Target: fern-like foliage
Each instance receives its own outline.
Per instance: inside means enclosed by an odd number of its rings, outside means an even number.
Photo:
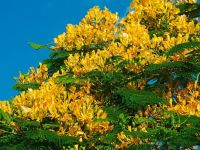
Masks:
[[[44,142],[50,143],[54,143],[55,146],[60,147],[64,145],[70,145],[77,144],[78,142],[78,138],[74,137],[66,136],[59,136],[57,133],[46,130],[38,130],[34,131],[28,131],[24,132],[24,134],[26,138],[27,139],[33,142],[35,142],[31,144],[36,145],[37,142],[42,143],[46,143]]]
[[[131,89],[121,89],[116,92],[116,94],[118,94],[122,99],[122,103],[126,105],[128,109],[129,108],[136,110],[141,110],[147,106],[148,105],[152,105],[162,103],[166,103],[166,101],[162,98],[159,97],[159,96],[152,92],[146,91],[142,91]]]
[[[77,138],[75,137],[65,136],[61,136],[57,135],[57,133],[46,130],[29,130],[31,131],[26,131],[20,134],[14,135],[9,135],[1,137],[0,138],[0,144],[2,145],[0,148],[1,149],[5,149],[9,148],[13,149],[17,148],[30,149],[62,149],[63,146],[68,146],[79,143]]]
[[[189,71],[194,69],[197,66],[194,66],[194,65],[190,63],[180,62],[163,62],[165,63],[157,64],[153,64],[149,65],[146,69],[146,72],[144,73],[153,73],[164,72],[162,71],[166,72],[175,71],[177,70],[178,71],[185,70],[183,71],[188,70],[189,70]]]
[[[59,68],[63,66],[64,66],[64,62],[69,56],[72,52],[69,52],[65,50],[59,50],[61,51],[52,52],[50,53],[49,58],[50,59],[45,59],[42,63],[47,65],[48,69],[49,76],[51,76],[51,75],[61,69]]]
[[[156,133],[156,136],[164,141],[164,145],[165,145],[170,148],[177,148],[180,146],[184,147],[185,148],[191,147],[200,143],[199,135],[200,131],[199,124],[196,122],[199,122],[199,118],[194,116],[180,116],[176,114],[175,113],[172,117],[163,121],[166,127],[170,125],[171,126],[171,130],[170,128],[166,129],[162,129],[164,132],[162,136],[162,132],[158,130],[159,132]],[[167,136],[166,132],[167,132],[172,135]],[[173,131],[173,132],[170,131],[174,130]],[[169,121],[171,122],[168,122]]]
[[[183,3],[185,4],[181,4],[176,7],[180,9],[180,11],[179,15],[184,15],[189,16],[187,17],[191,19],[196,18],[200,16],[200,5],[196,3]]]
[[[58,129],[58,125],[54,123],[52,124],[47,123],[43,123],[36,121],[21,120],[16,118],[13,120],[17,123],[15,127],[13,127],[7,124],[4,124],[4,128],[1,128],[2,132],[4,130],[3,134],[0,137],[0,145],[1,145],[0,149],[51,149],[62,149],[63,146],[73,146],[74,144],[78,144],[79,142],[77,137],[67,136],[61,136],[57,134],[57,132],[53,131]],[[1,123],[0,122],[0,127],[1,127]]]
[[[200,47],[200,42],[194,42],[196,41],[192,42],[188,42],[180,44],[177,45],[173,47],[164,54],[168,57],[180,52],[181,52],[187,49],[194,49],[194,51],[197,50],[199,51]]]
[[[119,71],[107,72],[103,72],[96,70],[89,72],[79,77],[82,79],[88,80],[93,83],[93,85],[91,91],[91,92],[96,94],[96,95],[100,97],[104,97],[106,95],[110,97],[115,91],[125,86],[128,81],[129,83],[129,79],[130,75]]]
[[[129,147],[128,146],[128,150],[134,150],[132,149],[137,150],[149,150],[154,148],[152,145],[148,144],[142,144],[138,145],[133,145]]]
[[[21,83],[17,83],[17,84],[13,86],[13,89],[20,91],[25,91],[29,89],[38,89],[40,86],[40,84],[36,83],[23,83],[25,84]]]
[[[175,74],[177,75],[184,72],[185,73],[191,72],[190,73],[190,74],[194,74],[199,72],[200,71],[200,67],[197,65],[193,63],[187,62],[163,62],[165,63],[157,64],[153,64],[148,66],[143,74],[148,75],[166,76],[167,75]]]

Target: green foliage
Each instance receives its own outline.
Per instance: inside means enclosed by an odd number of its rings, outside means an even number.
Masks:
[[[72,52],[71,52],[64,50],[58,50],[60,51],[52,52],[50,53],[49,58],[50,59],[45,59],[42,63],[47,65],[49,72],[50,77],[51,75],[61,69],[59,68],[63,66],[64,66],[64,62]]]
[[[70,85],[74,85],[75,86],[81,83],[82,79],[73,77],[73,74],[68,74],[66,75],[65,75],[57,77],[57,81],[58,83],[66,86]]]
[[[154,34],[155,35],[158,37],[163,36],[165,32],[168,32],[168,30],[151,30],[153,31],[149,31],[149,34],[150,38],[153,38]]]
[[[0,121],[6,121],[4,122],[9,123],[13,120],[12,119],[9,114],[5,112],[0,109]]]
[[[9,124],[4,124],[4,128],[1,128],[1,125],[0,127],[1,130],[4,129],[3,135],[1,136],[0,137],[0,145],[2,145],[0,149],[19,149],[17,148],[24,149],[62,149],[63,146],[73,146],[74,144],[78,144],[79,142],[77,137],[67,136],[61,136],[56,133],[57,132],[52,130],[58,130],[58,125],[55,124],[43,123],[37,121],[21,120],[15,118],[14,120],[18,126],[17,129],[8,125]]]
[[[50,143],[54,143],[55,146],[60,147],[64,145],[72,145],[78,143],[78,139],[76,137],[64,136],[59,136],[57,133],[46,130],[37,130],[35,131],[30,131],[24,132],[25,135],[27,139],[28,139],[34,142],[34,146],[37,142],[40,143],[46,143],[44,142]]]
[[[97,95],[97,97],[106,99],[106,96],[110,96],[109,97],[117,90],[125,86],[128,81],[129,81],[128,76],[130,75],[119,72],[103,72],[96,70],[94,71],[92,71],[81,76],[79,77],[82,79],[88,80],[92,82],[93,83],[92,90],[91,89],[92,93],[93,93]]]
[[[187,49],[194,49],[195,52],[196,48],[199,52],[200,46],[200,42],[186,42],[188,43],[179,44],[173,47],[164,54],[168,57],[173,55],[177,53],[179,53]]]
[[[125,106],[121,105],[120,106],[116,105],[117,106],[105,106],[104,109],[107,113],[108,116],[107,116],[110,122],[116,126],[114,127],[118,126],[119,128],[123,127],[120,125],[126,125],[127,123],[128,117],[127,119],[128,113],[127,108]],[[120,124],[121,121],[124,124]]]
[[[17,83],[17,84],[13,86],[13,89],[20,91],[25,91],[29,89],[38,89],[40,86],[40,84],[36,83],[23,83],[25,84],[21,83]]]
[[[200,4],[194,3],[183,3],[185,4],[181,4],[176,7],[180,9],[180,11],[179,15],[184,15],[189,16],[187,17],[191,19],[196,18],[200,16]]]
[[[153,64],[149,65],[146,69],[145,74],[150,74],[155,73],[153,74],[165,73],[178,72],[176,73],[181,72],[187,72],[192,71],[193,73],[193,70],[198,72],[200,68],[194,64],[187,62],[163,62],[165,63],[157,64]]]
[[[171,126],[169,123],[170,122],[165,121],[163,122],[167,123],[165,126],[170,125],[171,127],[172,128],[167,128],[159,127],[161,128],[156,128],[157,132],[156,131],[155,137],[156,135],[158,140],[159,139],[163,141],[165,146],[167,145],[169,148],[173,146],[174,147],[177,149],[180,145],[181,146],[185,148],[191,147],[195,145],[199,144],[200,140],[199,138],[200,128],[198,124],[195,123],[199,122],[199,118],[194,116],[178,116],[176,113],[172,121],[170,117],[171,122]]]
[[[194,3],[182,3],[184,4],[180,4],[176,7],[180,9],[180,11],[186,12],[190,9],[193,9],[197,8],[198,4]]]
[[[41,126],[40,122],[32,120],[25,120],[19,119],[15,119],[15,122],[23,129],[27,129],[29,128],[33,129],[37,129],[41,127]]]
[[[61,136],[57,135],[57,133],[46,130],[32,130],[28,131],[25,131],[22,133],[15,135],[9,135],[1,137],[0,138],[0,143],[2,146],[0,149],[5,149],[9,148],[16,149],[14,148],[33,149],[62,149],[63,146],[73,146],[73,144],[77,144],[78,143],[78,139],[75,137],[65,136]]]
[[[116,92],[117,96],[118,94],[122,99],[122,103],[126,105],[127,108],[130,108],[136,110],[141,110],[147,106],[148,105],[152,105],[162,103],[166,103],[166,101],[162,98],[158,97],[155,93],[148,91],[143,91],[142,89],[142,91],[130,89],[121,89]]]
[[[148,139],[151,144],[147,145],[150,149],[176,149],[180,148],[180,146],[183,148],[189,148],[195,145],[198,145],[200,141],[199,136],[200,130],[198,122],[199,122],[199,118],[194,116],[180,116],[177,114],[173,112],[165,112],[160,114],[161,115],[167,114],[172,115],[168,118],[160,118],[161,120],[156,119],[143,117],[135,118],[134,119],[132,123],[135,124],[132,126],[136,127],[142,124],[148,123],[149,127],[147,128],[147,132],[136,131],[128,132],[130,131],[125,131],[126,135],[131,135],[134,137],[139,137],[144,140],[144,139]],[[139,148],[141,146],[141,149],[143,149],[142,147],[146,145],[143,145],[133,145],[128,148],[138,147]]]
[[[140,145],[133,145],[128,148],[128,150],[134,150],[132,149],[137,150],[148,150],[153,149],[153,146],[149,144],[142,144]]]

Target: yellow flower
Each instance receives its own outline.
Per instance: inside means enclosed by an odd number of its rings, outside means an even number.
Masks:
[[[40,62],[38,69],[37,67],[36,72],[35,69],[32,67],[30,67],[30,70],[28,74],[26,75],[20,73],[18,80],[19,83],[24,83],[22,84],[27,83],[25,84],[30,83],[36,83],[41,84],[47,80],[48,78],[48,69],[46,64],[41,64]]]
[[[200,102],[198,100],[194,101],[196,100],[192,101],[187,104],[186,103],[184,104],[178,104],[172,107],[171,107],[167,109],[172,110],[182,115],[194,115],[199,117],[200,115]]]
[[[13,110],[12,106],[11,106],[9,101],[0,101],[0,108],[1,110],[10,114],[13,114]]]
[[[66,32],[60,35],[56,38],[54,40],[55,45],[51,48],[55,50],[62,49],[68,50],[70,51],[74,49],[79,50],[80,50],[85,46],[89,48],[91,44],[95,45],[99,43],[108,42],[114,40],[114,35],[116,31],[116,29],[115,25],[118,19],[117,14],[112,14],[106,7],[103,11],[99,9],[101,8],[95,6],[95,7],[89,10],[87,14],[78,25],[72,25],[70,24],[66,26]]]
[[[116,144],[115,147],[115,148],[119,149],[123,149],[127,148],[131,145],[143,144],[139,142],[141,141],[139,138],[131,136],[126,136],[124,132],[123,131],[119,133],[118,133],[117,137],[118,139],[121,143],[120,144]]]

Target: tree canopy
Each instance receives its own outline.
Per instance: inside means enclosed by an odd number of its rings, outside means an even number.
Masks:
[[[124,18],[119,18],[117,13],[110,12],[106,7],[102,10],[97,6],[90,9],[80,23],[76,25],[68,24],[65,31],[56,37],[53,45],[42,45],[30,42],[30,46],[37,50],[46,48],[51,51],[49,58],[40,63],[37,69],[31,67],[27,73],[20,73],[13,88],[20,91],[20,94],[15,96],[13,100],[0,102],[0,149],[91,149],[178,149],[195,148],[200,144],[200,88],[199,84],[200,66],[200,23],[197,18],[200,14],[200,5],[194,0],[133,0],[130,5],[130,9]]]

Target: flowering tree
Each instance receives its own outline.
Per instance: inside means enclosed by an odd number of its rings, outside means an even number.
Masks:
[[[200,143],[200,118],[200,89],[199,85],[200,65],[200,23],[197,19],[200,7],[195,0],[180,1],[162,0],[134,0],[130,5],[130,10],[124,18],[120,19],[117,14],[113,14],[106,8],[102,10],[96,6],[89,10],[85,17],[76,25],[68,24],[65,31],[54,39],[54,45],[50,46],[29,43],[34,49],[47,48],[52,51],[49,58],[41,63],[36,70],[32,66],[28,73],[19,75],[14,88],[22,92],[10,102],[0,102],[0,145],[4,145],[3,148],[18,148],[69,149],[73,147],[77,149],[122,149],[126,148],[135,149],[168,148],[166,149],[189,148]]]

